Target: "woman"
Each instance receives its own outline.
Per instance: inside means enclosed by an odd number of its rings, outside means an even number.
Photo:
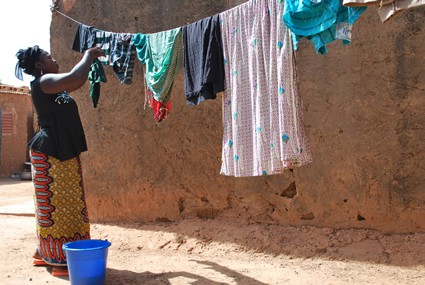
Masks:
[[[18,61],[15,71],[15,75],[22,80],[22,71],[35,77],[31,84],[31,95],[38,119],[39,130],[29,143],[33,174],[33,181],[35,189],[36,225],[38,241],[37,250],[33,257],[33,265],[52,265],[52,275],[57,276],[68,276],[66,259],[61,246],[66,242],[83,239],[90,239],[90,228],[84,195],[81,165],[79,157],[80,153],[87,150],[86,140],[75,100],[67,93],[79,89],[87,80],[89,71],[93,60],[100,56],[104,56],[104,52],[98,48],[88,49],[79,63],[69,73],[59,73],[59,66],[49,53],[36,46],[19,50],[17,54]]]

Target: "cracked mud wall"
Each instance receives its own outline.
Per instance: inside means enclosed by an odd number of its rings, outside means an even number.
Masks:
[[[297,59],[301,93],[304,106],[303,117],[313,156],[313,164],[270,177],[235,178],[220,176],[222,128],[221,96],[194,107],[187,106],[184,99],[182,71],[177,75],[172,95],[172,111],[168,119],[159,125],[154,122],[153,113],[145,104],[142,64],[137,60],[132,85],[121,85],[109,67],[105,67],[108,82],[101,85],[101,95],[98,107],[93,109],[89,96],[89,82],[79,91],[72,94],[77,100],[88,140],[89,151],[82,156],[86,196],[92,221],[176,221],[192,217],[207,219],[239,219],[262,223],[300,226],[305,225],[338,228],[369,228],[399,232],[416,232],[425,230],[425,224],[421,221],[425,215],[425,145],[425,79],[424,75],[425,49],[423,42],[425,35],[425,7],[407,11],[387,24],[381,24],[375,8],[368,9],[354,25],[352,43],[346,46],[336,43],[330,44],[328,56],[315,55],[312,45],[304,41],[300,43]],[[61,11],[85,24],[112,32],[149,33],[163,31],[196,21],[236,6],[244,1],[79,1],[60,1]],[[71,50],[77,24],[57,14],[52,16],[51,39],[51,52],[61,65],[63,72],[68,70],[80,59],[81,54]]]

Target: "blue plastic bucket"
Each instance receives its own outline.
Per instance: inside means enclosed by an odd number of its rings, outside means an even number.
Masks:
[[[66,255],[70,281],[71,285],[104,285],[106,274],[106,268],[108,252],[108,249],[111,244],[108,240],[81,240],[66,243],[63,245],[63,249]]]

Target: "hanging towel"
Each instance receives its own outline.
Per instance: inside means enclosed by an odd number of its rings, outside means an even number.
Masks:
[[[342,5],[342,1],[338,0],[306,0],[302,1],[296,0],[285,0],[286,9],[283,16],[284,22],[292,32],[294,48],[296,49],[300,39],[304,37],[308,39],[313,45],[318,54],[326,54],[328,51],[326,45],[336,40],[342,40],[343,45],[351,43],[351,34],[352,26],[361,14],[365,11],[366,7],[346,7]]]
[[[132,41],[133,44],[136,48],[138,58],[145,66],[145,80],[147,88],[152,92],[155,99],[160,102],[165,103],[170,99],[171,92],[176,72],[181,58],[182,48],[182,39],[181,28],[177,28],[175,29],[152,34],[135,34]]]
[[[90,96],[92,100],[93,104],[93,107],[96,108],[97,106],[98,101],[100,97],[100,83],[103,82],[107,82],[107,80],[101,63],[98,59],[94,59],[93,62],[91,66],[91,70],[89,72],[88,79],[90,82],[91,87],[90,90]]]
[[[301,166],[311,162],[311,156],[302,123],[301,108],[297,77],[290,33],[282,20],[284,5],[283,1],[269,0],[262,1],[250,1],[220,14],[225,68],[225,89],[223,99],[223,124],[222,161],[221,174],[236,177],[267,175],[282,173],[286,169]]]
[[[215,15],[183,27],[184,76],[184,85],[186,100],[188,105],[196,105],[208,99],[216,99],[216,93],[224,91],[224,68],[220,26],[219,20],[219,16]]]

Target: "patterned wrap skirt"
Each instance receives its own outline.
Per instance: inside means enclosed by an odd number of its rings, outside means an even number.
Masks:
[[[36,226],[38,241],[38,245],[37,249],[38,253],[46,263],[58,266],[66,266],[66,258],[62,248],[62,244],[72,241],[86,239],[90,239],[90,227],[86,205],[83,185],[81,163],[79,157],[75,157],[66,161],[62,161],[34,150],[30,150],[30,154],[32,166],[33,183],[35,188],[34,197],[35,206]]]

